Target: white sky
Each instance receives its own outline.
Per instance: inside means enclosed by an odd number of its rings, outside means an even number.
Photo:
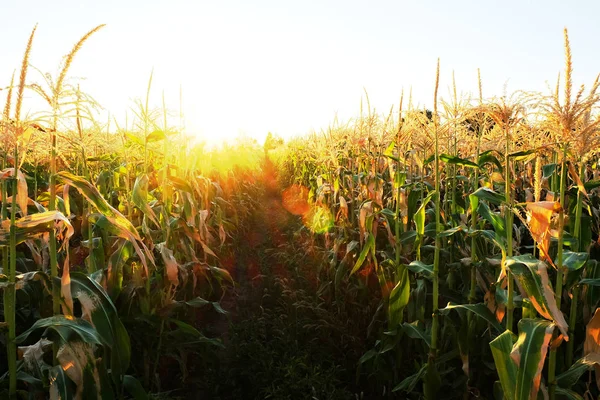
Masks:
[[[288,137],[327,127],[337,115],[342,122],[357,115],[364,87],[368,91],[371,103],[378,111],[387,113],[392,104],[398,104],[401,90],[412,87],[414,102],[431,106],[436,58],[441,57],[441,95],[447,97],[454,69],[459,90],[476,93],[476,69],[481,67],[485,96],[500,95],[506,82],[509,90],[545,90],[547,80],[554,84],[563,66],[562,28],[568,26],[573,51],[575,84],[590,84],[599,71],[600,2],[592,1],[523,1],[510,0],[498,1],[326,1],[245,0],[234,1],[80,0],[30,1],[0,0],[2,51],[0,58],[0,86],[8,85],[13,69],[18,68],[29,33],[35,23],[39,23],[30,63],[44,71],[54,73],[62,58],[85,32],[102,22],[108,25],[87,42],[75,60],[69,75],[86,78],[80,85],[122,122],[135,97],[144,97],[150,71],[154,68],[152,103],[159,106],[163,89],[169,106],[176,114],[179,106],[179,88],[182,84],[187,131],[211,142],[234,138],[241,132],[262,141],[269,131]],[[30,80],[37,77],[31,69]],[[31,100],[25,108],[35,106]]]

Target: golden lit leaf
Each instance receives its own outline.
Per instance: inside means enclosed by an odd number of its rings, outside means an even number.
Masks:
[[[577,184],[579,192],[581,192],[585,197],[589,197],[583,183],[580,178],[572,163],[570,162],[566,164],[568,164],[568,170],[571,177],[576,184]]]
[[[588,323],[586,327],[586,336],[584,344],[584,356],[596,355],[600,354],[600,308],[596,308],[596,310],[592,318]],[[600,367],[597,363],[595,366],[596,376],[596,384],[600,389]]]
[[[69,256],[68,245],[67,245],[65,261],[64,261],[62,274],[61,279],[61,293],[63,298],[64,304],[62,304],[62,308],[64,316],[72,315],[74,307],[71,290],[71,280],[70,273]]]
[[[27,216],[27,206],[30,200],[28,197],[28,188],[26,180],[24,174],[19,170],[17,174],[17,193],[16,202],[19,207],[21,211],[23,216]],[[10,176],[14,176],[15,168],[8,168],[0,171],[0,179],[6,179]]]
[[[340,215],[344,217],[346,219],[348,219],[348,206],[347,202],[343,196],[339,196],[340,208],[338,213],[338,217],[337,219],[339,220]]]
[[[600,353],[600,308],[597,308],[592,318],[589,322],[586,327],[586,336],[584,344],[584,355],[592,353]]]
[[[502,174],[498,172],[493,172],[490,177],[492,182],[496,183],[500,183],[504,182],[504,178]]]
[[[84,386],[84,371],[87,367],[91,372],[96,388],[100,388],[100,381],[97,367],[95,364],[95,358],[92,345],[84,342],[75,341],[66,343],[60,347],[56,355],[57,360],[63,369],[66,375],[75,383],[77,388],[73,398],[82,398]],[[97,398],[100,398],[100,393],[98,392]]]
[[[156,246],[159,250],[165,264],[165,269],[167,277],[170,283],[175,286],[179,285],[179,280],[178,275],[179,267],[172,250],[168,249],[164,243],[161,243]]]
[[[534,240],[536,241],[542,257],[547,258],[550,244],[550,237],[549,233],[550,229],[550,224],[553,213],[559,212],[561,208],[559,202],[547,201],[539,201],[541,202],[527,203],[527,209],[530,214],[529,229]]]

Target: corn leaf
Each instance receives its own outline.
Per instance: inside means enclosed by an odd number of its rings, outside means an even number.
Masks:
[[[355,264],[349,275],[352,275],[360,269],[368,255],[374,248],[375,244],[375,239],[372,233],[368,233],[367,239]]]
[[[27,339],[34,331],[45,328],[45,334],[56,334],[60,344],[73,340],[81,340],[85,342],[101,345],[103,341],[99,334],[89,322],[80,318],[68,318],[62,315],[58,315],[37,320],[32,326],[15,339],[16,343],[20,343]]]
[[[425,330],[422,326],[422,324],[418,321],[410,323],[403,323],[402,326],[403,331],[411,338],[415,339],[419,339],[423,340],[428,347],[431,347],[431,335],[427,332]]]
[[[439,157],[442,161],[448,164],[452,164],[462,166],[473,168],[477,168],[477,170],[480,166],[477,163],[451,155],[445,154],[440,154]]]
[[[596,353],[591,353],[586,355],[578,360],[566,371],[557,376],[557,383],[560,387],[565,389],[569,389],[578,382],[582,375],[586,372],[592,369],[600,364],[600,354]]]
[[[125,375],[123,378],[123,385],[127,393],[129,393],[134,400],[147,400],[148,396],[140,382],[134,377],[130,375]]]
[[[485,320],[489,323],[499,332],[503,332],[504,328],[497,320],[494,314],[490,311],[486,305],[482,303],[476,304],[455,304],[449,303],[445,308],[438,310],[443,314],[447,314],[451,310],[460,309],[464,309],[473,313],[479,317]]]
[[[568,342],[568,327],[563,314],[556,306],[555,296],[548,277],[547,268],[545,263],[535,258],[530,254],[527,255],[508,257],[506,262],[508,267],[518,282],[525,296],[527,296],[538,313],[548,320],[553,320]]]
[[[469,196],[476,196],[479,200],[483,200],[487,201],[492,204],[496,205],[500,205],[505,202],[505,196],[492,190],[485,187],[481,187]]]
[[[391,329],[393,329],[402,322],[404,309],[409,302],[410,294],[410,281],[407,267],[402,269],[399,274],[398,281],[392,290],[389,297],[388,314],[389,325]]]
[[[102,287],[81,272],[73,272],[71,275],[72,280],[71,284],[72,296],[78,299],[81,305],[83,313],[83,317],[90,320],[103,343],[110,348],[111,364],[113,379],[118,384],[121,375],[125,373],[129,366],[131,351],[129,335],[118,316],[116,308]]]
[[[516,400],[523,400],[536,399],[540,387],[541,379],[541,375],[549,345],[555,326],[552,322],[538,319],[523,319],[518,322],[519,335],[518,339],[513,347],[510,357],[518,367],[514,391]]]
[[[511,331],[506,331],[490,342],[490,346],[501,385],[506,399],[515,399],[515,384],[517,380],[517,367],[510,356],[513,346],[513,337]]]
[[[132,200],[136,207],[138,207],[156,226],[160,226],[156,215],[153,210],[150,206],[148,202],[148,185],[149,179],[147,173],[136,178],[133,188],[132,195]]]
[[[70,400],[73,398],[72,393],[74,392],[71,386],[71,381],[67,377],[61,365],[56,365],[49,370],[50,392],[49,390],[50,400]]]

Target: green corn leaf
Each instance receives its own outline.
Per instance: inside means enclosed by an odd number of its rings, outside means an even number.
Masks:
[[[479,155],[478,163],[480,167],[482,167],[486,164],[489,163],[495,165],[496,167],[499,171],[501,174],[503,171],[503,166],[496,156],[493,155],[494,150],[489,150],[484,152]]]
[[[423,365],[418,372],[406,378],[396,386],[392,390],[392,392],[403,391],[409,393],[413,391],[418,383],[423,379],[427,370],[427,364],[423,364]]]
[[[119,228],[127,231],[137,240],[141,241],[141,238],[132,223],[117,210],[112,207],[102,196],[94,186],[82,177],[74,175],[65,171],[57,173],[61,178],[70,185],[77,189],[100,213],[113,221]]]
[[[403,311],[409,302],[410,294],[410,280],[407,268],[402,268],[399,274],[398,281],[392,290],[389,297],[388,311],[389,329],[395,329],[397,325],[401,323],[403,319]]]
[[[14,340],[18,343],[25,341],[33,332],[43,328],[47,334],[56,334],[60,343],[66,343],[72,340],[80,340],[92,344],[104,345],[103,340],[91,324],[85,320],[80,318],[68,318],[62,315],[58,315],[37,320],[32,326]]]
[[[431,347],[431,335],[427,332],[425,330],[422,326],[422,324],[418,321],[410,323],[403,323],[402,326],[403,331],[411,338],[416,339],[420,339],[424,341],[428,348]]]
[[[547,268],[545,263],[534,258],[530,253],[526,255],[516,256],[507,258],[506,264],[537,311],[541,315],[546,319],[554,321],[556,325],[564,336],[568,341],[568,327],[563,314],[556,306],[555,296],[548,277]]]
[[[594,368],[595,366],[600,365],[600,354],[596,353],[591,353],[583,357],[578,360],[566,371],[557,376],[557,383],[560,387],[565,389],[569,389],[578,382],[582,375],[586,372]]]
[[[542,168],[543,174],[543,178],[547,179],[551,177],[553,175],[557,168],[557,164],[553,164],[548,164],[543,166]]]
[[[519,335],[518,339],[513,348],[510,356],[517,366],[517,374],[515,384],[515,394],[514,398],[517,400],[524,400],[535,399],[539,391],[541,380],[541,375],[549,345],[555,326],[552,322],[538,319],[523,319],[518,322]]]
[[[445,154],[440,154],[439,157],[442,161],[448,164],[452,164],[457,165],[473,168],[477,168],[477,170],[480,166],[477,163],[451,155]]]
[[[585,181],[584,186],[585,190],[589,192],[590,191],[596,188],[600,187],[600,180],[591,180],[586,182]]]
[[[168,179],[175,189],[186,192],[193,195],[194,191],[193,189],[188,182],[183,179],[179,178],[175,176],[169,176]]]
[[[506,242],[507,233],[506,232],[506,226],[505,219],[501,217],[497,214],[491,211],[489,207],[486,203],[479,203],[478,209],[478,213],[493,226],[495,232],[498,237],[502,238],[503,242]]]
[[[413,261],[407,266],[409,270],[410,270],[415,273],[421,274],[426,278],[430,280],[434,279],[433,278],[433,265],[431,264],[426,264],[421,261]]]
[[[148,202],[148,187],[149,179],[147,173],[136,178],[133,188],[132,195],[132,200],[136,207],[138,207],[156,226],[160,226],[156,215],[153,210],[150,206]]]
[[[594,279],[587,278],[580,280],[579,284],[592,286],[595,287],[600,287],[600,278]]]
[[[396,141],[392,141],[388,146],[384,152],[383,155],[397,162],[401,161],[397,157],[393,155],[393,151],[396,145]]]
[[[108,270],[107,289],[109,294],[113,300],[116,300],[122,288],[123,272],[123,267],[127,261],[133,254],[133,245],[128,241],[121,239],[121,241],[118,247],[109,258],[108,263]]]
[[[131,222],[117,210],[110,205],[102,196],[95,187],[82,177],[74,175],[65,171],[57,173],[61,178],[70,185],[77,189],[101,214],[104,219],[100,219],[93,215],[89,217],[95,219],[97,225],[102,223],[106,226],[108,225],[121,237],[132,242],[132,244],[147,272],[148,270],[148,262],[154,265],[154,258],[150,252],[143,243],[139,234]]]
[[[130,375],[125,375],[123,378],[123,386],[126,392],[135,400],[147,400],[148,396],[143,387],[141,383],[134,377]]]
[[[420,206],[417,210],[414,216],[414,219],[416,226],[417,235],[424,235],[425,231],[425,219],[426,214],[425,212],[427,204],[430,202],[436,191],[432,191],[425,197]]]
[[[589,253],[585,252],[580,252],[564,251],[563,256],[563,266],[568,268],[570,272],[578,270],[584,266],[587,262],[589,258]],[[554,262],[557,264],[557,261]]]
[[[485,319],[489,323],[499,332],[504,332],[504,327],[499,323],[494,315],[488,308],[485,304],[481,303],[477,304],[455,304],[449,303],[445,308],[438,310],[443,314],[447,314],[451,310],[460,309],[464,309],[473,313],[481,318]]]
[[[517,379],[517,366],[511,358],[511,353],[513,346],[513,336],[510,331],[506,331],[490,342],[490,346],[501,385],[506,399],[515,399],[515,386]]]
[[[349,274],[352,275],[359,270],[362,266],[369,253],[374,249],[375,243],[375,239],[372,233],[369,233],[362,250],[353,268]]]
[[[481,187],[469,196],[476,196],[479,200],[483,200],[487,201],[492,204],[496,205],[500,205],[505,202],[505,196],[490,189],[485,187]]]
[[[557,398],[557,399],[564,400],[584,400],[584,398],[580,395],[570,390],[561,388],[562,387],[557,387],[555,391]]]

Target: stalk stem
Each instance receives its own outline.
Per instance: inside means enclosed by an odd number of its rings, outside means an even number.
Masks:
[[[566,160],[567,150],[565,146],[563,149],[563,155],[561,163],[560,194],[560,204],[561,208],[559,215],[557,261],[557,271],[555,291],[555,299],[557,307],[560,312],[564,272],[563,263],[563,247],[565,195],[566,183]],[[550,349],[548,372],[549,394],[550,400],[554,400],[556,387],[556,361],[557,349]]]

